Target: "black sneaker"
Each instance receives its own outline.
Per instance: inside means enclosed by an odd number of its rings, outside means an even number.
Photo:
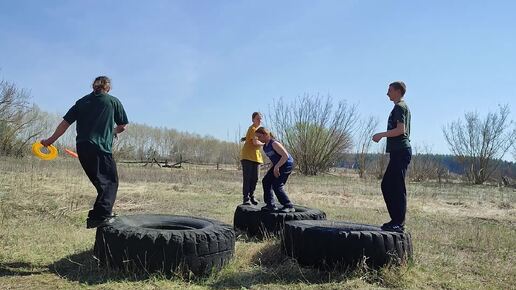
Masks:
[[[242,204],[243,205],[251,205],[251,201],[249,200],[244,200]]]
[[[295,212],[295,208],[292,206],[284,206],[280,209],[278,210],[284,213],[288,213]]]
[[[102,218],[87,218],[86,228],[88,229],[95,228],[105,225],[112,222],[114,217],[118,216],[116,214],[112,214],[112,215]]]
[[[383,224],[381,227],[382,230],[386,230],[384,229],[389,227],[393,224],[392,220],[388,222]]]
[[[88,218],[87,220],[86,227],[87,229],[96,228],[103,224],[105,220],[106,219],[94,219]]]
[[[393,232],[404,233],[404,227],[405,226],[392,224],[384,227],[382,227],[382,230],[389,231]]]
[[[258,205],[259,202],[254,198],[254,196],[250,197],[250,202],[254,205]]]
[[[276,211],[279,209],[274,205],[266,205],[267,206],[263,206],[261,209],[261,211]]]

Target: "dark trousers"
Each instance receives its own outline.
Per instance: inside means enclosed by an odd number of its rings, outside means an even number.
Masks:
[[[93,144],[85,142],[77,144],[77,150],[80,162],[86,174],[97,191],[97,197],[92,210],[89,211],[88,217],[94,219],[101,219],[111,215],[117,193],[118,185],[118,177],[116,165],[112,155],[101,151]]]
[[[259,175],[259,167],[260,163],[248,160],[241,160],[241,162],[243,173],[243,197],[244,201],[248,201],[252,197],[254,197],[254,193],[258,179]]]
[[[274,205],[274,201],[273,190],[279,202],[284,206],[293,206],[287,195],[284,189],[284,186],[287,181],[292,169],[280,169],[280,176],[276,178],[273,172],[273,166],[266,174],[262,180],[262,182],[264,193],[264,202],[268,205]]]
[[[411,148],[407,148],[391,152],[390,153],[390,159],[382,180],[381,187],[383,195],[392,223],[398,225],[404,225],[407,208],[407,202],[405,182],[405,177],[408,166],[411,160]]]

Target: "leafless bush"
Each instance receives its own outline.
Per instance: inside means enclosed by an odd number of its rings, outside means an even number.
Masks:
[[[513,125],[513,121],[509,119],[510,111],[508,105],[499,106],[499,111],[494,113],[489,112],[485,119],[481,119],[477,112],[472,112],[466,113],[464,117],[465,123],[460,119],[450,124],[443,128],[443,132],[450,149],[464,167],[467,179],[474,184],[483,184],[497,168],[499,161],[516,141],[516,129]]]
[[[378,179],[382,179],[389,161],[388,159],[388,155],[385,150],[386,150],[386,145],[385,141],[381,141],[381,142],[378,146],[376,157],[373,163],[373,168],[374,176]]]
[[[151,127],[151,126],[134,123],[129,125],[127,129],[124,133],[119,135],[118,139],[114,141],[113,151],[117,158],[124,159],[129,159],[146,160],[153,159],[173,161],[187,161],[201,163],[217,163],[230,164],[234,163],[234,155],[235,145],[231,142],[221,141],[210,136],[204,136],[183,132],[179,132],[174,129],[159,127]]]
[[[433,154],[431,148],[425,145],[423,146],[413,146],[413,154],[408,173],[410,180],[418,182],[425,181],[431,179],[437,179],[440,183],[443,177],[445,177],[447,171],[446,169],[437,156]]]
[[[30,126],[38,117],[39,110],[29,102],[30,96],[26,90],[20,89],[14,84],[1,80],[0,83],[0,154],[5,155],[14,155],[19,156],[23,155],[24,149],[29,141],[39,134],[40,131],[32,130]]]
[[[371,157],[369,153],[372,142],[372,137],[378,126],[379,120],[372,116],[365,120],[358,126],[356,137],[356,151],[357,169],[360,178],[364,178],[370,166],[371,161]]]
[[[228,149],[227,156],[230,156],[231,160],[235,164],[237,169],[240,170],[241,168],[240,155],[241,149],[243,145],[241,136],[242,136],[240,127],[239,127],[234,137],[234,141],[229,144]]]
[[[288,104],[281,99],[273,104],[269,119],[272,125],[272,130],[284,144],[292,155],[300,172],[306,175],[315,175],[326,170],[336,163],[340,155],[352,148],[352,134],[358,119],[358,114],[355,106],[349,106],[343,101],[339,102],[334,110],[331,97],[322,98],[317,96],[305,95]]]

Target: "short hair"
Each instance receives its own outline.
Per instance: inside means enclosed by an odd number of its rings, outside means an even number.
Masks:
[[[270,130],[264,127],[260,127],[254,132],[257,133],[261,134],[266,135],[272,138],[276,138],[274,136]]]
[[[403,97],[406,91],[406,86],[404,82],[402,81],[394,81],[396,82],[392,82],[389,86],[393,87],[395,89],[400,91]]]
[[[262,115],[260,112],[253,112],[252,117],[253,120],[257,115],[263,116]]]
[[[96,93],[104,91],[106,92],[110,90],[111,88],[111,81],[109,77],[105,76],[99,76],[93,81],[92,86],[93,89]]]

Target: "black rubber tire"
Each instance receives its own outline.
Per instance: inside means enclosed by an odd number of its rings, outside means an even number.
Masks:
[[[330,269],[341,266],[354,267],[364,260],[369,267],[377,268],[389,263],[398,264],[412,258],[413,248],[410,234],[384,231],[375,226],[334,221],[291,221],[285,223],[284,232],[282,236],[282,249],[285,254],[296,259],[300,265]]]
[[[235,248],[235,233],[231,226],[211,219],[169,215],[150,214],[148,215],[136,215],[115,217],[110,223],[97,229],[94,250],[96,256],[102,264],[113,268],[129,270],[136,269],[152,272],[160,271],[167,274],[190,271],[197,275],[209,274],[213,269],[218,270],[232,258]]]
[[[260,204],[256,206],[242,205],[237,206],[234,215],[234,229],[241,232],[245,232],[250,237],[262,238],[266,236],[271,236],[280,234],[282,231],[286,221],[297,220],[322,220],[326,219],[326,215],[323,211],[302,206],[294,205],[295,212],[289,213],[282,213],[277,211],[271,212],[267,212],[261,211],[261,207],[266,205],[264,204]]]

